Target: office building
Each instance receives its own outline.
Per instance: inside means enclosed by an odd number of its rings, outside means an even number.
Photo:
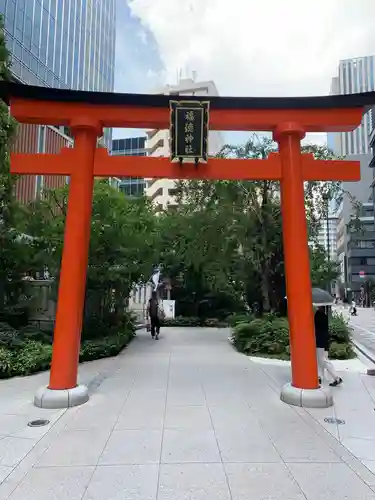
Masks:
[[[344,182],[342,200],[337,213],[337,254],[340,265],[340,272],[339,281],[356,296],[359,292],[365,278],[370,279],[375,279],[375,239],[374,208],[371,194],[372,172],[369,166],[371,158],[371,154],[354,156],[347,156],[348,160],[360,161],[361,169],[361,180],[357,182]]]
[[[50,126],[40,126],[32,124],[23,124],[19,126],[18,134],[14,145],[13,150],[19,153],[58,153],[64,147],[73,147],[73,140],[54,127]],[[42,176],[21,175],[17,180],[16,185],[16,195],[19,202],[25,204],[34,200],[39,197],[43,189],[54,189],[64,187],[68,179],[64,176],[56,176],[52,175]]]
[[[374,169],[372,172],[374,180],[372,184],[372,188],[374,189],[375,185],[375,135],[375,107],[371,109],[370,113],[371,121],[370,119],[371,126],[371,130],[369,135],[369,139],[370,157],[371,157],[369,166]],[[374,190],[373,193],[373,198],[375,201],[374,194]]]
[[[358,300],[360,292],[362,286],[366,280],[374,281],[375,277],[375,235],[374,212],[374,206],[372,201],[363,203],[355,225],[347,227],[347,242],[346,259],[341,256],[341,271],[344,275],[344,280],[347,284],[347,287]],[[356,227],[357,222],[361,227]]]
[[[147,153],[145,147],[146,139],[145,135],[140,137],[136,137],[116,139],[112,140],[112,149],[111,154],[118,156],[146,156]],[[119,180],[119,189],[125,194],[129,196],[143,196],[146,184],[145,179],[141,178],[124,177]]]
[[[328,256],[330,261],[337,261],[337,239],[336,235],[338,218],[334,215],[329,215],[328,218],[323,218],[320,225],[318,232],[317,239],[317,244],[324,249]]]
[[[114,91],[115,41],[115,0],[0,0],[0,12],[3,16],[8,49],[12,56],[12,70],[16,78],[27,84],[61,88],[68,88],[81,90]]]
[[[177,85],[168,85],[156,93],[168,95],[175,95],[180,97],[187,96],[195,96],[201,100],[209,96],[217,96],[218,92],[215,85],[212,81],[202,82],[197,82],[192,79],[181,79]],[[155,206],[162,209],[176,205],[174,194],[176,184],[174,180],[168,179],[146,179],[146,189],[145,193],[152,201]],[[170,153],[169,142],[169,130],[152,130],[147,132],[146,150],[150,156],[159,156],[168,157]],[[209,155],[214,155],[218,153],[223,145],[223,141],[221,133],[216,131],[210,131],[208,141],[208,151]]]
[[[11,55],[13,79],[26,84],[60,88],[70,88],[82,90],[113,91],[114,87],[115,29],[115,0],[0,0],[0,13],[3,17],[7,47]],[[63,127],[42,127],[20,123],[18,130],[19,135],[14,145],[14,151],[26,153],[44,152],[58,153],[63,146],[72,146],[72,140],[67,129]],[[17,183],[16,191],[20,201],[25,203],[32,200],[43,188],[64,186],[67,178],[60,176],[21,176]],[[111,131],[107,129],[104,133],[105,144],[110,147]]]
[[[338,76],[333,77],[330,91],[331,95],[336,95],[356,93],[371,91],[375,91],[375,56],[368,56],[344,60],[339,61]],[[335,153],[341,156],[367,154],[369,150],[368,139],[371,129],[371,112],[364,115],[361,125],[352,132],[334,133],[327,134],[327,144]]]

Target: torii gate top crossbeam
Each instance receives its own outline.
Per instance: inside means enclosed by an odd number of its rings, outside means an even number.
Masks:
[[[16,83],[0,82],[0,98],[11,105],[12,114],[19,122],[52,125],[70,125],[72,116],[84,117],[92,121],[99,121],[103,127],[153,128],[162,129],[169,128],[169,101],[177,96],[134,94],[125,94],[79,91],[31,86]],[[375,91],[357,94],[315,97],[257,98],[235,97],[205,97],[210,103],[210,130],[246,130],[273,131],[281,122],[295,122],[304,127],[305,132],[336,132],[353,130],[359,125],[363,114],[375,104]],[[197,99],[193,96],[184,96],[184,100]]]

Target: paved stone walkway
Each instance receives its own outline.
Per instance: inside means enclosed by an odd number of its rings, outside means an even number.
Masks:
[[[331,499],[369,500],[375,498],[375,475],[358,459],[341,443],[337,425],[324,424],[324,418],[340,410],[347,420],[344,427],[348,439],[357,432],[357,418],[364,413],[367,420],[361,439],[373,445],[374,411],[367,406],[375,395],[375,380],[369,377],[365,388],[361,373],[347,373],[336,397],[340,409],[308,411],[290,407],[279,401],[280,386],[289,378],[289,366],[256,363],[234,351],[227,341],[228,331],[213,329],[164,329],[160,341],[152,341],[145,332],[140,332],[129,348],[116,358],[87,364],[81,366],[81,380],[90,384],[91,399],[85,406],[63,411],[39,410],[31,405],[30,398],[38,386],[47,382],[47,374],[0,382],[0,482],[0,500],[227,500],[320,500]],[[51,420],[50,426],[36,429],[27,427],[28,420],[42,417]]]
[[[358,315],[350,318],[350,323],[353,328],[353,338],[355,342],[359,344],[359,346],[363,347],[373,360],[375,360],[375,310],[372,308],[358,308]]]

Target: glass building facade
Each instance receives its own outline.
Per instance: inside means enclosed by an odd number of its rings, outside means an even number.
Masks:
[[[0,13],[3,14],[8,48],[12,55],[13,74],[21,81],[28,84],[62,88],[69,88],[83,90],[114,91],[115,43],[115,0],[0,0]]]
[[[133,138],[114,139],[112,142],[112,155],[123,156],[147,156],[147,150],[145,149],[146,137],[131,137]],[[121,178],[119,185],[119,189],[128,196],[143,196],[146,184],[144,178],[133,178],[127,177],[125,178]]]
[[[344,60],[339,61],[338,76],[333,78],[331,88],[331,95],[357,93],[364,92],[375,91],[375,56],[367,56]],[[366,113],[363,118],[361,125],[351,132],[333,133],[328,133],[328,144],[333,151],[341,156],[352,155],[367,154],[369,151],[369,144],[368,139],[371,129],[371,123],[372,117],[371,113]]]

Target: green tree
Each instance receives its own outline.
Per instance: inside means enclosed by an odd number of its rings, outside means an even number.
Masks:
[[[311,277],[312,285],[316,287],[324,288],[338,277],[339,274],[338,269],[338,263],[334,261],[328,260],[327,255],[327,251],[320,246],[318,246],[310,250],[310,255]]]
[[[223,282],[235,289],[241,296],[245,296],[249,304],[258,302],[262,310],[268,311],[272,308],[279,308],[285,293],[285,286],[282,243],[282,227],[279,183],[271,181],[219,181],[215,182],[203,181],[182,181],[178,183],[177,194],[178,206],[174,214],[166,216],[168,221],[175,220],[171,227],[181,226],[179,237],[174,232],[172,247],[176,249],[168,257],[180,259],[179,266],[188,264],[209,287],[216,290],[223,286]],[[320,223],[325,213],[327,199],[338,197],[340,187],[338,183],[324,182],[307,182],[305,186],[306,198],[306,212],[311,240],[316,239]],[[247,159],[266,159],[269,154],[278,148],[271,139],[255,135],[243,145],[237,146],[225,145],[219,157]],[[303,146],[303,152],[313,153],[317,159],[328,159],[334,156],[327,148],[313,145]],[[170,222],[165,222],[166,229]]]
[[[120,192],[109,186],[106,181],[96,181],[94,187],[91,232],[87,286],[86,317],[96,315],[103,318],[110,313],[121,316],[132,288],[137,283],[148,280],[151,275],[153,266],[157,261],[156,250],[159,237],[155,218],[150,203],[144,199],[128,199]],[[68,187],[56,190],[46,191],[41,199],[29,205],[25,211],[24,230],[34,238],[34,243],[50,272],[58,281],[68,197]]]
[[[10,175],[10,151],[16,131],[16,123],[10,115],[7,104],[0,100],[0,315],[4,316],[4,311],[11,296],[17,297],[17,294],[11,294],[12,285],[19,281],[20,276],[27,265],[27,247],[17,231],[15,229],[15,221],[17,209],[17,205],[14,194],[15,177]],[[0,15],[0,80],[10,81],[11,77],[9,53],[6,47],[3,23],[2,17]]]

